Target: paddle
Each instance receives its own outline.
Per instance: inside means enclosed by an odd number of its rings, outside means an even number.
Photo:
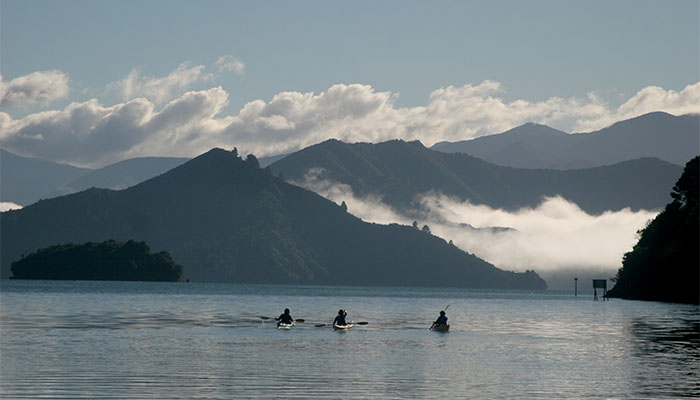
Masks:
[[[260,319],[266,320],[275,319],[276,321],[276,318],[273,318],[265,316],[259,316]],[[305,319],[295,319],[294,322],[303,323],[305,322]]]
[[[355,322],[352,324],[361,325],[366,325],[369,323],[366,321],[362,321],[360,322]],[[330,324],[321,323],[323,324],[316,324],[313,326],[318,327],[324,327]]]
[[[432,330],[435,325],[435,322],[433,322],[430,327],[429,330]],[[442,311],[444,312],[445,311],[449,308],[450,304],[448,304]]]

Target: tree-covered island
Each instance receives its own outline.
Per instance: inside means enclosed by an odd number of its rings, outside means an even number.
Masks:
[[[138,242],[131,240],[124,242],[109,240],[101,243],[91,242],[80,244],[59,244],[40,249],[11,263],[12,279],[80,280],[154,281],[180,281],[183,271],[183,267],[175,263],[167,252],[151,253],[149,246],[144,242]]]

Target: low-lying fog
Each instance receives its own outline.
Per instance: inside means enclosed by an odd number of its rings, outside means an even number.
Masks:
[[[627,209],[606,212],[599,215],[587,214],[575,204],[561,197],[546,198],[535,208],[525,208],[514,211],[507,211],[482,205],[476,205],[439,194],[431,193],[424,194],[421,199],[422,209],[419,214],[425,216],[420,219],[402,214],[376,198],[358,198],[350,186],[318,178],[318,174],[310,173],[303,182],[294,182],[338,203],[345,201],[349,212],[365,221],[385,224],[392,223],[411,225],[415,219],[420,229],[426,224],[433,234],[453,243],[461,249],[475,254],[502,269],[520,271],[534,268],[547,282],[550,289],[574,289],[573,277],[579,278],[579,290],[591,290],[591,278],[613,278],[620,267],[623,254],[630,251],[638,239],[637,231],[644,228],[659,212],[646,210],[634,211]]]

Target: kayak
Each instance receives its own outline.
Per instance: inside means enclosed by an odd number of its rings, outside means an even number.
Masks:
[[[443,324],[437,325],[437,324],[432,326],[431,330],[436,331],[442,332],[446,332],[449,331],[449,325],[445,324],[444,326]]]
[[[339,325],[333,324],[333,329],[336,330],[348,330],[352,328],[353,326],[353,324],[351,323],[349,324],[343,325]]]
[[[278,329],[291,329],[296,325],[293,323],[286,323],[278,322],[277,325]]]

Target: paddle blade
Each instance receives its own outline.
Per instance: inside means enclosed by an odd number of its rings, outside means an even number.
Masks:
[[[361,321],[363,322],[356,322],[356,324],[361,325],[366,325],[369,323],[365,321]]]
[[[306,322],[305,321],[305,319],[296,319],[295,322],[302,323]]]
[[[327,325],[328,324],[316,324],[313,326],[318,327],[323,327]]]
[[[259,316],[260,319],[267,320],[272,319],[272,318],[265,316]]]

